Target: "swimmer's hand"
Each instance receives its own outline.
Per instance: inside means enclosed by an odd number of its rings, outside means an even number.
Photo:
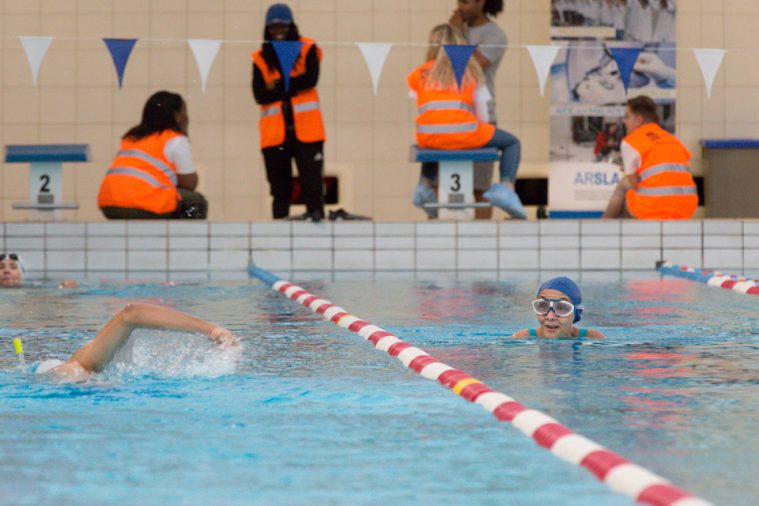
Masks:
[[[664,63],[659,56],[653,53],[641,53],[634,66],[634,70],[647,75],[656,81],[658,85],[673,85],[675,81],[675,70]]]
[[[226,348],[235,347],[239,346],[239,340],[236,335],[227,329],[220,327],[216,327],[208,334],[214,342],[216,344],[222,348]]]
[[[58,286],[58,288],[75,288],[79,287],[77,281],[69,279],[68,279],[61,281],[61,282]]]

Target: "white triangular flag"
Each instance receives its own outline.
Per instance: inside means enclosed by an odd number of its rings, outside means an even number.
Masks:
[[[544,86],[554,60],[561,47],[550,45],[542,46],[528,45],[527,47],[532,59],[539,81],[540,93],[541,97],[544,96]]]
[[[363,55],[369,69],[372,80],[373,92],[375,96],[377,93],[379,79],[387,56],[392,46],[390,43],[356,42]]]
[[[33,81],[33,85],[37,86],[38,75],[42,63],[53,37],[19,36],[20,41],[26,54],[28,62],[32,72]]]
[[[711,94],[712,85],[722,61],[725,51],[724,49],[714,49],[694,48],[693,51],[698,62],[707,88],[707,97],[710,98]]]
[[[205,92],[207,79],[211,67],[222,43],[222,40],[202,39],[189,39],[188,43],[192,51],[201,76],[201,87],[203,92]]]

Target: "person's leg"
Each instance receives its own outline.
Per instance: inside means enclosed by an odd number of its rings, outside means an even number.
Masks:
[[[414,190],[412,202],[414,206],[423,210],[427,215],[429,219],[437,218],[438,214],[437,209],[429,208],[425,208],[424,204],[437,202],[436,188],[438,179],[439,167],[438,162],[423,162],[421,168],[421,174],[419,182]]]
[[[513,189],[521,157],[521,145],[519,140],[512,134],[501,129],[496,129],[491,139],[484,147],[497,147],[501,152],[501,158],[499,164],[499,177],[501,183],[508,186]]]
[[[270,187],[270,194],[273,198],[272,205],[272,215],[274,219],[279,219],[286,218],[289,214],[289,209],[292,193],[292,172],[290,151],[286,142],[283,146],[264,148],[262,151],[268,180]]]
[[[626,209],[625,203],[626,201],[626,193],[632,187],[628,177],[623,177],[618,184],[615,189],[607,204],[607,207],[602,218],[609,219],[624,217],[625,218],[630,216]]]
[[[201,193],[181,188],[176,188],[183,199],[178,203],[178,207],[174,217],[181,219],[207,219],[208,203],[204,196]]]
[[[488,202],[484,197],[485,191],[491,186],[493,177],[494,164],[488,160],[483,162],[474,162],[473,175],[473,190],[475,202]],[[488,207],[482,208],[475,208],[475,219],[480,220],[489,220],[492,216],[492,208]]]
[[[323,142],[305,143],[298,142],[295,146],[294,152],[294,156],[299,175],[300,182],[303,199],[309,216],[312,220],[324,218],[324,204],[323,171],[324,162],[323,151]]]

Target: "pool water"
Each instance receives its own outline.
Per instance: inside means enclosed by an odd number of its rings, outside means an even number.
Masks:
[[[41,288],[0,291],[0,475],[0,503],[16,505],[59,504],[293,504],[392,504],[627,505],[633,501],[611,491],[584,469],[562,462],[508,424],[412,372],[353,333],[337,327],[258,282],[230,284],[89,284],[72,291]],[[299,284],[522,402],[555,418],[573,430],[668,479],[681,488],[719,504],[755,505],[759,499],[756,423],[759,412],[759,333],[755,298],[675,278],[610,276],[582,278],[586,310],[581,324],[600,329],[610,337],[605,342],[510,340],[504,337],[536,322],[529,305],[540,279],[531,276],[497,281],[307,281]],[[139,330],[107,371],[86,384],[56,385],[19,369],[10,339],[21,333],[28,362],[67,357],[125,303],[138,300],[173,306],[226,326],[238,334],[244,344],[239,360],[210,348],[202,337]]]

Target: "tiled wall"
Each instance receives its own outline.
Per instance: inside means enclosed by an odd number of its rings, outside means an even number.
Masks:
[[[349,272],[374,273],[497,272],[512,271],[652,271],[659,259],[698,268],[720,269],[730,273],[759,276],[759,220],[715,220],[672,222],[547,220],[532,222],[345,222],[313,224],[306,222],[215,223],[173,221],[86,223],[0,223],[0,250],[21,253],[31,277],[81,277],[118,280],[245,279],[250,262],[278,273],[320,273]]]
[[[189,102],[190,128],[201,191],[208,195],[212,220],[236,222],[270,218],[268,189],[258,147],[257,112],[249,86],[251,75],[250,52],[258,46],[269,0],[3,0],[0,5],[0,145],[19,143],[89,143],[92,162],[66,165],[64,172],[64,200],[79,202],[80,210],[63,212],[67,220],[104,222],[94,199],[102,176],[125,130],[137,122],[146,97],[160,88],[180,92]],[[411,190],[418,177],[418,166],[407,161],[408,145],[412,142],[414,109],[405,86],[405,75],[422,60],[430,27],[449,18],[456,0],[288,0],[303,34],[316,38],[325,50],[319,86],[327,130],[326,172],[341,176],[341,207],[385,221],[423,220],[425,214],[411,206]],[[706,137],[759,136],[759,58],[759,1],[683,0],[678,2],[678,48],[715,47],[729,49],[709,100],[693,53],[678,51],[678,131],[696,157],[694,170],[701,172],[699,140]],[[549,44],[550,0],[508,0],[497,22],[507,32],[511,46],[505,56],[497,78],[498,116],[502,126],[522,139],[521,176],[547,176],[549,149],[549,98],[540,96],[535,71],[525,48],[527,44]],[[0,171],[0,221],[23,221],[28,213],[11,209],[12,202],[28,200],[26,165],[3,165]],[[225,40],[211,69],[206,92],[201,92],[197,68],[185,41],[190,37]],[[391,42],[395,44],[385,64],[377,96],[373,95],[368,71],[355,41]],[[18,35],[55,36],[43,63],[38,86],[34,88]],[[101,37],[139,37],[125,72],[123,89],[118,89],[113,65]]]

